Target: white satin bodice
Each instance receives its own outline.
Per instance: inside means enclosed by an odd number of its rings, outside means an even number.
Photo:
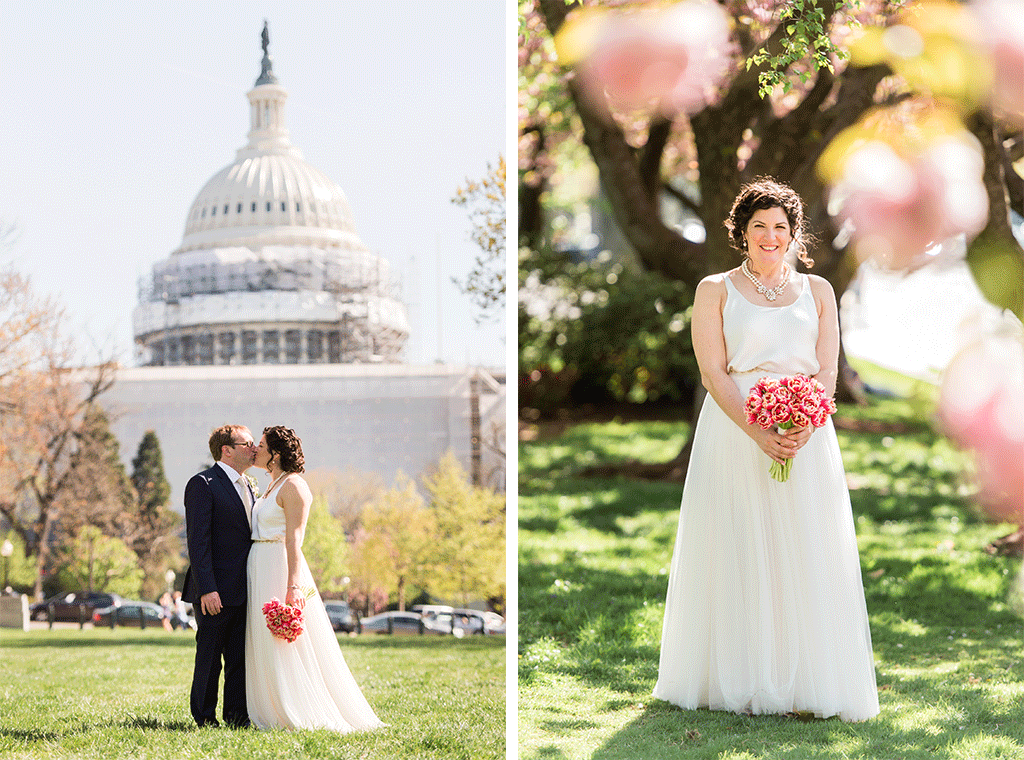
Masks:
[[[816,353],[818,334],[818,315],[808,276],[804,274],[796,274],[792,282],[800,285],[802,289],[796,301],[788,306],[759,306],[748,301],[736,288],[729,276],[724,276],[727,292],[727,297],[722,316],[727,358],[727,371],[731,374],[762,372],[784,375],[800,373],[813,377],[821,368]]]
[[[252,538],[262,540],[274,540],[283,541],[286,523],[283,509],[276,501],[276,495],[282,486],[285,480],[275,485],[274,489],[258,498],[253,506],[252,533]]]

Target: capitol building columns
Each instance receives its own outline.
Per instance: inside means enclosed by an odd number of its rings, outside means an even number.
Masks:
[[[148,345],[149,353],[142,366],[204,366],[272,364],[328,364],[373,362],[373,347],[365,336],[347,332],[336,325],[311,326],[300,324],[279,323],[272,329],[265,329],[265,323],[247,323],[247,324],[208,330],[202,327],[195,327],[166,330]]]

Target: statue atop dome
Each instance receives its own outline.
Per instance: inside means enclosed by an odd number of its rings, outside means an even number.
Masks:
[[[272,60],[268,53],[269,37],[268,23],[265,18],[261,37],[263,53],[263,57],[261,63],[262,68],[260,77],[256,81],[255,86],[266,84],[277,84],[278,81],[272,70]]]

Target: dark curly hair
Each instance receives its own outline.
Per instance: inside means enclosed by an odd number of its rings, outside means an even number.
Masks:
[[[728,231],[733,247],[746,256],[746,247],[745,234],[747,226],[755,211],[780,207],[785,212],[791,229],[793,250],[801,261],[808,269],[812,267],[814,262],[807,252],[805,239],[803,203],[800,197],[791,187],[768,176],[761,176],[741,187],[740,191],[724,224]]]
[[[304,472],[304,458],[301,446],[301,441],[293,430],[281,426],[265,427],[263,431],[272,462],[276,457],[283,472],[290,472],[299,473]]]

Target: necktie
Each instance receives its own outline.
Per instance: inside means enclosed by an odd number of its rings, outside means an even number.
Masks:
[[[241,475],[236,482],[238,486],[238,490],[247,515],[247,519],[251,526],[251,513],[252,505],[250,499],[250,492],[244,475]]]

